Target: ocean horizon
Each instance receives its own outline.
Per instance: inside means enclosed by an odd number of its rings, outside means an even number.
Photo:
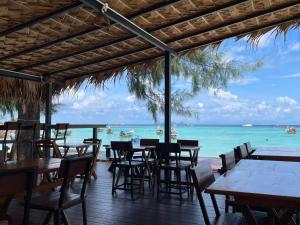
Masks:
[[[253,146],[258,147],[281,147],[285,148],[294,147],[300,147],[300,134],[288,134],[286,131],[286,125],[254,125],[251,127],[244,127],[241,125],[193,125],[188,125],[176,124],[176,130],[177,138],[172,140],[174,142],[178,139],[191,139],[198,140],[200,144],[200,157],[217,157],[222,153],[230,151],[235,147],[244,143],[250,141]],[[108,144],[112,141],[121,141],[134,140],[134,144],[138,146],[140,138],[159,138],[162,142],[165,135],[157,135],[156,131],[158,125],[162,130],[164,125],[138,124],[125,125],[108,125],[113,129],[113,134],[107,134],[107,127],[98,132],[98,138],[102,140],[102,145]],[[73,129],[71,135],[67,137],[67,142],[72,143],[80,143],[83,139],[92,137],[92,129]],[[128,132],[135,131],[127,137],[120,137],[120,131]],[[287,125],[290,127],[300,128],[300,125]],[[106,149],[102,147],[102,152]]]

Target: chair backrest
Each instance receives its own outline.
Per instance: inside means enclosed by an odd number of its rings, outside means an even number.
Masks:
[[[132,148],[133,150],[132,142],[130,141],[111,141],[111,149],[113,153],[114,158],[113,162],[117,162],[125,159],[129,161],[130,164],[132,159],[133,153]]]
[[[156,146],[157,143],[159,143],[159,139],[140,139],[140,146]]]
[[[0,197],[5,196],[14,196],[15,194],[26,193],[24,209],[23,221],[22,225],[29,225],[29,215],[30,209],[29,209],[32,192],[32,190],[35,180],[35,170],[32,168],[25,168],[27,169],[22,168],[22,169],[9,170],[0,172]],[[7,208],[3,210],[6,212]]]
[[[94,159],[93,160],[93,164],[96,163],[100,150],[102,142],[102,140],[100,139],[87,138],[89,139],[84,139],[83,143],[86,144],[93,144],[93,155]]]
[[[210,225],[210,223],[205,203],[202,194],[205,189],[215,181],[215,178],[211,170],[211,166],[206,162],[204,162],[191,169],[191,173],[193,181],[194,186],[196,190],[197,195],[200,205],[204,220],[206,225]],[[210,195],[216,215],[216,217],[220,216],[220,212],[214,195]]]
[[[4,124],[5,134],[3,140],[4,138],[4,141],[8,140],[10,135],[11,130],[12,131],[15,131],[15,135],[14,140],[17,141],[18,141],[21,130],[22,124],[21,122],[5,122]]]
[[[63,183],[60,192],[61,192],[59,201],[59,205],[62,206],[64,201],[65,193],[68,189],[71,179],[72,179],[77,175],[84,175],[84,180],[82,184],[80,196],[82,197],[80,198],[84,198],[86,187],[87,182],[89,178],[89,171],[91,167],[92,161],[92,156],[90,155],[86,155],[88,156],[74,157],[62,160],[60,168],[58,172],[59,177],[63,179]]]
[[[69,128],[69,124],[67,123],[57,123],[55,126],[55,139],[58,140],[66,140],[66,136]]]
[[[22,123],[20,122],[5,122],[3,128],[4,126],[4,135],[3,137],[1,149],[3,152],[4,161],[6,161],[10,158],[13,158],[13,156],[16,152],[18,155],[19,149],[19,145],[20,145],[19,141],[22,125]],[[8,157],[8,150],[11,149],[11,157]]]
[[[37,123],[33,124],[33,135],[32,139],[34,140],[43,139],[45,138],[45,129],[46,125],[43,123]]]
[[[245,145],[244,144],[239,146],[238,146],[234,149],[236,162],[241,161],[239,160],[244,159],[248,157],[249,155]]]
[[[180,148],[180,144],[176,143],[157,143],[156,146],[156,154],[159,166],[160,165],[164,163],[169,163],[171,159],[171,154],[173,154],[172,158],[174,159],[175,157],[176,165],[180,164],[179,163],[180,159],[180,154],[181,150]]]
[[[235,167],[236,163],[235,158],[235,152],[233,151],[231,151],[220,155],[219,157],[221,158],[222,162],[221,174],[222,174]]]
[[[244,143],[244,144],[247,150],[248,154],[249,155],[253,153],[253,149],[250,142],[248,142]]]
[[[52,148],[53,152],[53,157],[58,158],[63,158],[63,157],[57,145],[54,141],[50,140],[37,140],[39,141],[35,141],[35,147],[36,155],[40,158],[47,158],[50,156],[50,152],[49,152]]]
[[[199,141],[197,140],[179,140],[181,139],[177,140],[177,144],[178,143],[184,146],[191,146],[196,147],[194,146],[199,146]]]
[[[177,140],[177,144],[178,142],[181,146],[185,146],[198,147],[199,145],[199,141],[197,140],[179,140],[181,139]],[[197,166],[198,160],[199,151],[198,149],[194,151],[193,150],[193,154],[192,156],[190,151],[190,157],[189,157],[190,159],[188,160],[191,160],[192,166]]]

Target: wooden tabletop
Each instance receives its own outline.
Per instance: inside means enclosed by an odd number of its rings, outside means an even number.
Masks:
[[[29,160],[17,162],[18,161],[7,162],[3,164],[0,164],[0,171],[7,170],[25,168],[32,167],[37,169],[37,173],[53,172],[54,171],[58,170],[60,167],[61,161],[62,159],[55,158],[51,158],[49,159],[39,159]]]
[[[217,179],[215,183],[214,183],[206,189],[207,193],[235,196],[237,198],[247,198],[252,200],[258,202],[260,206],[273,207],[278,207],[278,203],[279,201],[282,207],[291,207],[300,208],[300,164],[296,162],[289,162],[265,160],[241,160],[234,168]]]
[[[81,148],[88,147],[94,145],[98,145],[95,143],[96,144],[90,143],[77,143],[79,144],[73,143],[68,143],[70,144],[66,143],[68,144],[58,144],[58,147],[62,147],[73,148]]]
[[[200,149],[200,146],[189,146],[181,145],[181,151],[195,151]]]
[[[270,160],[283,161],[300,162],[300,148],[294,148],[274,147],[258,147],[252,155],[252,158],[257,159]]]

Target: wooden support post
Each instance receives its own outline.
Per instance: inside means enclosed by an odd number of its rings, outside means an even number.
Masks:
[[[97,128],[93,128],[93,140],[96,141],[94,140],[98,139],[98,132]],[[95,156],[97,146],[95,145],[93,145],[93,153]]]
[[[46,139],[50,139],[51,137],[51,127],[50,127],[52,122],[51,119],[52,100],[52,83],[48,83],[46,84],[45,105],[45,137]],[[50,157],[50,149],[46,149],[47,153],[47,156]]]
[[[171,56],[170,52],[165,52],[165,97],[165,104],[164,121],[165,139],[165,143],[170,143],[171,139]]]

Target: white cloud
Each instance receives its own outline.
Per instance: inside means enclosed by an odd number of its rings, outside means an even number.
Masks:
[[[228,83],[230,84],[239,85],[248,85],[256,82],[260,80],[258,77],[252,76],[254,77],[249,77],[241,78],[236,80],[232,80]]]
[[[286,108],[278,107],[274,110],[278,113],[288,113],[292,112],[292,109],[290,108]]]
[[[134,102],[136,99],[134,95],[130,95],[128,96],[127,96],[125,100],[128,102]]]
[[[300,49],[300,44],[298,41],[297,43],[293,43],[290,47],[289,45],[289,50],[292,51],[299,51]]]
[[[199,108],[203,108],[204,106],[205,105],[201,102],[198,103]]]
[[[282,111],[285,113],[290,113],[292,110],[289,108],[287,108]]]
[[[264,101],[260,102],[257,106],[257,109],[260,110],[265,110],[270,109],[273,107],[269,104],[268,104]]]
[[[221,108],[221,111],[232,112],[240,111],[243,108],[243,104],[240,102],[230,102],[232,103],[228,103]]]
[[[211,89],[210,88],[209,93],[212,96],[213,95],[222,99],[223,99],[229,100],[238,99],[238,96],[231,93],[229,91],[225,91],[221,89]]]
[[[295,78],[300,77],[300,73],[296,73],[287,75],[279,76],[279,78]]]
[[[284,97],[277,97],[276,100],[278,103],[283,104],[296,105],[297,103],[297,101],[287,96],[282,96]]]

